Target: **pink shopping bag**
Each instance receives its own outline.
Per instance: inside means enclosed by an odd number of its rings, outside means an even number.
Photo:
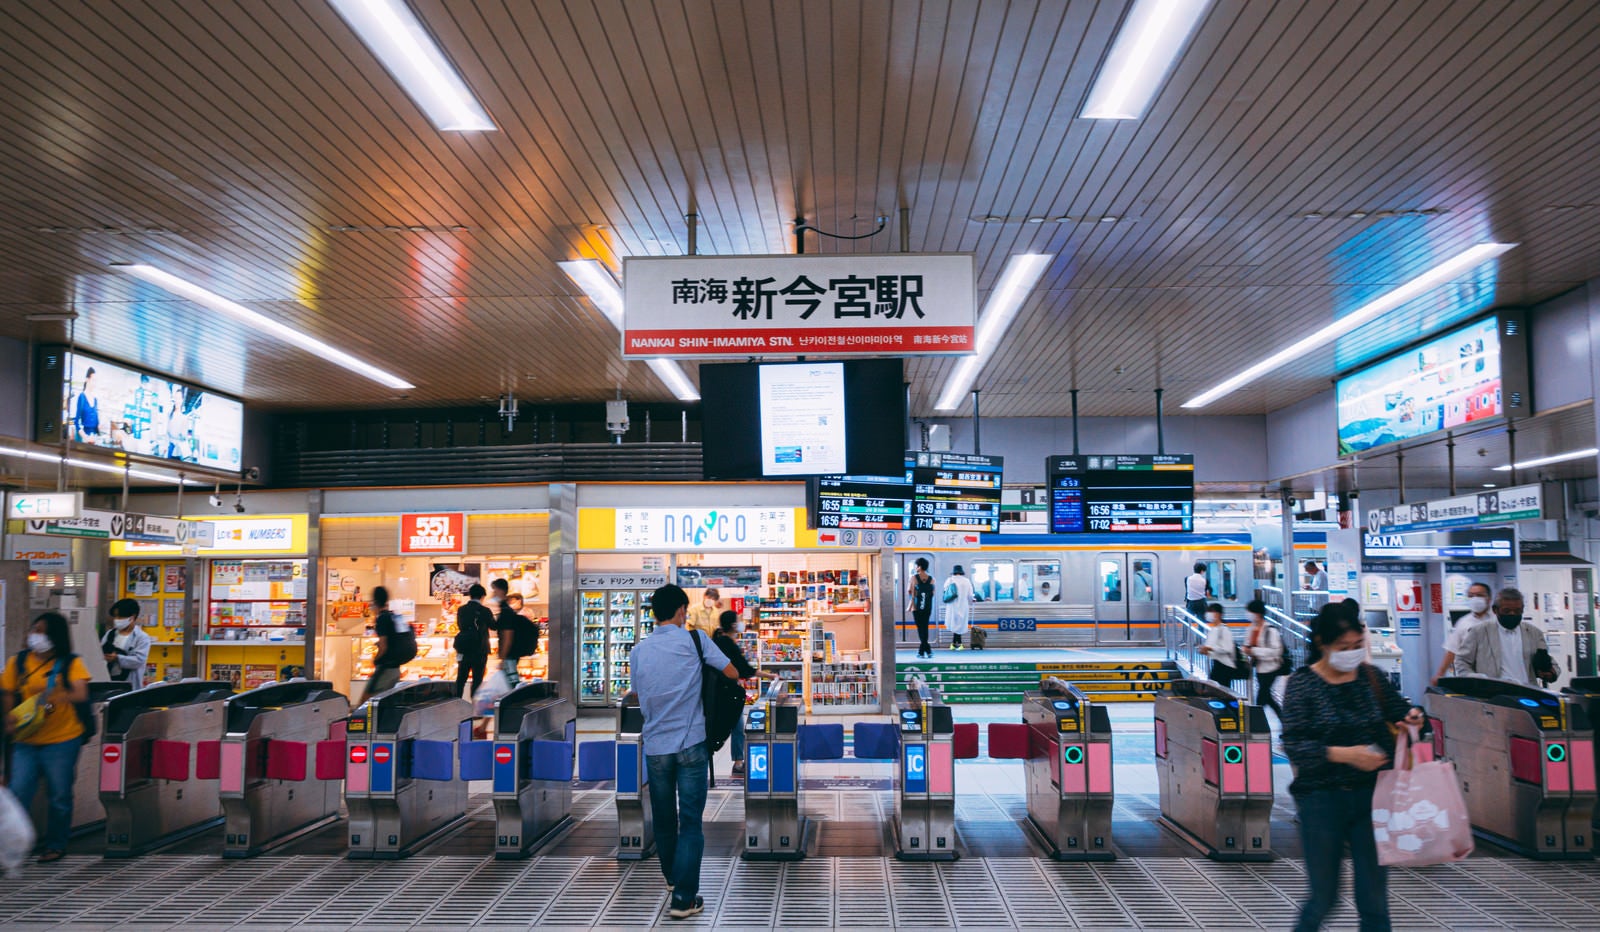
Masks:
[[[1453,764],[1446,760],[1427,760],[1418,753],[1414,728],[1406,726],[1397,740],[1395,769],[1379,773],[1373,800],[1373,825],[1379,862],[1386,866],[1424,866],[1463,860],[1474,850],[1470,820]]]

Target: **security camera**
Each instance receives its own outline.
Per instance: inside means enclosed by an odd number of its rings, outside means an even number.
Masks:
[[[209,506],[221,508],[224,503],[223,497],[218,494],[213,494],[208,497]]]
[[[246,507],[242,501],[235,501],[234,508],[235,512],[242,514],[246,512]]]
[[[244,478],[248,481],[259,481],[261,477],[261,469],[257,466],[253,466],[245,469]]]

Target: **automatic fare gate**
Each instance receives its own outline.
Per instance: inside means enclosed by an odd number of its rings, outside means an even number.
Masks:
[[[1585,705],[1575,696],[1559,694],[1519,684],[1479,677],[1448,677],[1428,689],[1427,702],[1437,735],[1442,731],[1444,752],[1455,764],[1475,832],[1530,857],[1545,859],[1588,859],[1594,857],[1593,818],[1596,800],[1593,733]]]
[[[1172,681],[1154,702],[1155,749],[1163,824],[1216,861],[1262,861],[1274,858],[1270,844],[1270,817],[1274,799],[1270,730],[1263,708],[1250,705],[1229,690],[1208,681],[1187,679]]]
[[[227,682],[187,681],[175,683],[159,683],[109,698],[105,705],[99,759],[99,798],[105,810],[106,858],[116,858],[136,855],[215,825],[221,820],[217,778],[225,700],[233,694]]]
[[[328,682],[302,680],[268,685],[233,696],[226,702],[226,729],[220,749],[220,796],[225,818],[224,857],[250,857],[337,818],[340,807],[349,701]]]
[[[472,704],[455,696],[453,683],[426,680],[402,684],[365,701],[349,719],[347,731],[346,805],[349,811],[349,857],[353,859],[389,859],[407,856],[440,831],[465,818],[468,789],[467,781],[455,779],[459,746],[471,740]]]
[[[654,851],[653,823],[648,783],[648,772],[643,751],[642,736],[644,720],[636,693],[629,692],[624,697],[618,711],[618,723],[616,735],[615,802],[617,812],[619,839],[617,859],[642,860]]]
[[[555,682],[540,680],[523,683],[501,699],[495,706],[492,775],[493,802],[496,816],[496,858],[521,858],[570,822],[576,718],[572,701],[559,697]]]
[[[1597,761],[1593,743],[1575,742],[1568,750],[1574,786],[1595,789],[1600,780],[1600,761]],[[1591,726],[1600,719],[1600,677],[1581,677],[1572,679],[1563,691],[1585,710]],[[1595,827],[1600,828],[1600,805],[1596,805],[1592,823]]]
[[[105,811],[98,794],[103,733],[97,729],[95,736],[85,740],[81,746],[74,779],[72,829],[74,833],[91,829],[105,820]],[[124,682],[90,682],[89,687],[89,700],[93,721],[103,721],[103,709],[110,697],[128,692],[130,687]],[[36,830],[41,836],[46,827],[48,806],[47,795],[42,786],[31,807],[31,814]]]
[[[1025,768],[1028,819],[1053,858],[1060,860],[1115,860],[1111,840],[1114,797],[1111,732],[1107,711],[1071,684],[1052,678],[1044,680],[1039,691],[1025,694],[1021,716],[1028,729],[1028,750]]]
[[[788,693],[784,681],[778,680],[756,703],[748,708],[742,723],[746,737],[745,798],[745,843],[741,856],[747,860],[798,860],[804,858],[807,823],[800,806],[798,739],[799,697]]]
[[[954,728],[952,712],[939,693],[914,676],[907,689],[896,696],[901,746],[896,770],[894,826],[897,857],[906,860],[953,860],[960,857],[955,845]]]

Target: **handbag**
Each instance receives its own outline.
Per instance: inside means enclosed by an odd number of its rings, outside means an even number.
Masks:
[[[23,743],[43,728],[53,707],[47,697],[54,692],[57,674],[60,672],[62,664],[58,661],[48,674],[44,690],[21,700],[12,709],[9,716],[13,731],[13,739]],[[22,655],[18,654],[16,662],[18,684],[22,683]]]
[[[1402,728],[1396,756],[1396,769],[1379,772],[1373,798],[1373,831],[1380,865],[1414,867],[1448,863],[1465,859],[1475,850],[1470,819],[1453,764],[1446,760],[1418,761],[1415,726]]]

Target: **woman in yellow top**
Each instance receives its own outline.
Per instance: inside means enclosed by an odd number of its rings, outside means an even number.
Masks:
[[[90,675],[82,660],[71,652],[70,628],[65,617],[50,611],[36,618],[27,636],[27,647],[5,664],[0,676],[0,707],[7,736],[12,737],[17,727],[10,714],[15,706],[42,692],[48,709],[43,726],[13,743],[10,788],[24,807],[30,807],[41,776],[48,792],[48,819],[41,846],[41,862],[57,861],[64,855],[72,820],[72,791],[84,730],[74,703],[87,701]]]

